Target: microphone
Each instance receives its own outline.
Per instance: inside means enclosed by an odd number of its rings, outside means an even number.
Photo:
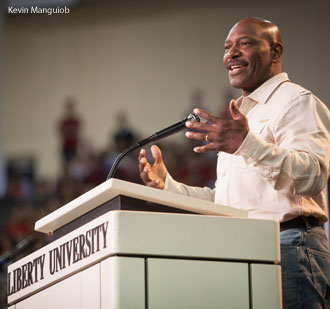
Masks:
[[[196,115],[192,113],[193,114],[190,114],[181,121],[178,122],[168,127],[153,134],[149,137],[135,144],[128,148],[118,155],[118,156],[113,164],[107,177],[106,180],[112,178],[116,170],[119,163],[124,156],[130,152],[149,143],[156,141],[176,133],[180,131],[185,128],[185,123],[188,121],[193,121],[200,122],[200,118]]]
[[[141,147],[149,143],[154,141],[159,140],[168,136],[176,133],[180,131],[185,128],[185,123],[188,121],[195,121],[200,122],[200,118],[196,115],[194,114],[190,114],[181,121],[178,122],[166,128],[155,133],[149,137],[137,143],[138,147]]]

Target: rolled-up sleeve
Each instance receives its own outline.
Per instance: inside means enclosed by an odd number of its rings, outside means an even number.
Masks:
[[[215,190],[207,187],[203,187],[203,188],[199,187],[189,186],[174,180],[168,172],[165,182],[165,185],[164,190],[193,197],[214,202]]]
[[[248,165],[252,168],[262,177],[270,183],[274,189],[286,193],[310,196],[314,196],[323,190],[326,184],[329,174],[330,144],[330,117],[328,108],[312,94],[309,92],[300,95],[286,108],[277,120],[272,123],[272,131],[274,142],[268,142],[250,130],[245,140],[235,154],[243,157]]]

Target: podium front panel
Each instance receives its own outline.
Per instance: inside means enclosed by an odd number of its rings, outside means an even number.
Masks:
[[[254,309],[264,309],[265,295],[269,295],[273,306],[268,308],[281,308],[281,279],[279,273],[279,234],[277,221],[193,215],[122,211],[113,211],[100,216],[8,267],[9,283],[8,288],[11,292],[8,299],[9,303],[14,309],[47,308],[113,308],[117,309],[138,308],[161,308],[161,302],[167,303],[167,308],[181,304],[183,308],[193,308],[192,304],[198,304],[197,308],[211,308],[216,302],[218,307],[233,308],[252,308],[251,304],[255,302]],[[28,272],[33,265],[39,266],[31,272],[31,281],[22,278],[22,272]],[[22,288],[16,288],[19,279]]]
[[[100,262],[86,269],[81,272],[81,289],[82,305],[82,309],[100,308],[101,298],[100,299],[101,289],[101,284],[100,280],[101,272],[101,267]],[[64,293],[68,293],[66,290]]]
[[[251,285],[252,297],[253,308],[261,308],[274,309],[281,308],[282,302],[281,275],[281,266],[277,265],[251,264],[250,267],[251,281]]]
[[[150,309],[159,309],[178,308],[182,309],[201,308],[205,309],[218,308],[232,308],[249,309],[249,284],[248,263],[242,263],[221,262],[209,261],[186,260],[164,259],[148,259],[148,301]]]
[[[62,281],[43,290],[38,293],[31,296],[16,304],[16,309],[55,309],[64,308],[69,309],[78,308],[82,308],[81,272],[74,275]]]
[[[104,309],[109,308],[142,309],[146,309],[145,302],[145,261],[143,258],[121,257],[114,256],[101,262],[101,308]]]

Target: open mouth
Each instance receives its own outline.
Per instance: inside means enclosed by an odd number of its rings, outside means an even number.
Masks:
[[[241,72],[247,65],[248,64],[244,62],[241,62],[237,63],[231,63],[227,65],[227,70],[231,73],[233,74]]]

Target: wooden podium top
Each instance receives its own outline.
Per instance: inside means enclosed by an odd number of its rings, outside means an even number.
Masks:
[[[225,216],[234,217],[247,217],[247,211],[217,204],[207,201],[166,191],[164,191],[133,183],[112,178],[108,180],[65,205],[48,215],[39,220],[35,224],[35,230],[41,232],[51,234],[56,230],[89,212],[99,206],[120,195],[126,196],[146,201],[169,206],[179,209],[205,215]]]

